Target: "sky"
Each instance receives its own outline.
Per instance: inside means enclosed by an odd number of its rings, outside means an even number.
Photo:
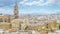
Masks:
[[[38,15],[44,14],[42,15],[47,14],[59,14],[60,12],[60,0],[0,0],[0,15],[1,13],[4,14],[9,14],[13,15],[14,7],[15,3],[17,2],[18,5],[19,15],[24,14],[40,14]]]

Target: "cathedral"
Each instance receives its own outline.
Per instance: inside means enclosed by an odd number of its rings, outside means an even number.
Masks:
[[[25,19],[19,18],[18,13],[19,13],[18,9],[18,5],[17,2],[14,6],[14,12],[13,10],[14,14],[15,15],[8,15],[10,14],[4,15],[0,14],[0,28],[3,29],[1,28],[6,29],[11,29],[12,28],[21,30],[25,29],[25,28],[27,25],[28,22],[29,24],[28,19]]]
[[[19,15],[18,17],[18,7],[17,2],[14,7],[14,15],[12,16],[8,14],[4,15],[0,14],[0,28],[4,28],[5,27],[7,29],[11,28],[11,21],[14,19],[18,19]],[[5,24],[5,25],[4,26],[4,24]]]

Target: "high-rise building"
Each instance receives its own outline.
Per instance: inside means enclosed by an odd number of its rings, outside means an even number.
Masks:
[[[14,17],[15,19],[18,18],[18,7],[17,2],[14,7]]]

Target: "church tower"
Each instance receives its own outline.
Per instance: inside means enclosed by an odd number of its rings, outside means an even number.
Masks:
[[[18,18],[18,7],[17,2],[14,7],[14,17],[15,19]]]

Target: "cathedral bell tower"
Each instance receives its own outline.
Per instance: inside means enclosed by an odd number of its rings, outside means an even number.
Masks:
[[[14,7],[14,17],[15,19],[18,18],[18,7],[17,2]]]

